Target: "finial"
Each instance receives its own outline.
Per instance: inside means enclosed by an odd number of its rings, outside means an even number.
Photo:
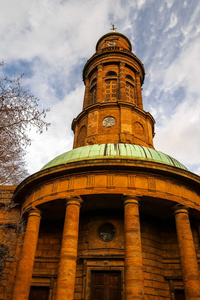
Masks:
[[[115,32],[117,28],[116,26],[115,28],[115,25],[111,23],[112,27],[111,30]]]

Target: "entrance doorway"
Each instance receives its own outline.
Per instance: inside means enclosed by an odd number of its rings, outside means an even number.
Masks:
[[[185,300],[185,295],[184,290],[175,290],[175,300]]]
[[[92,271],[91,276],[91,300],[121,300],[121,272],[119,271]]]
[[[48,300],[49,298],[49,287],[35,286],[31,286],[29,297],[29,300]]]

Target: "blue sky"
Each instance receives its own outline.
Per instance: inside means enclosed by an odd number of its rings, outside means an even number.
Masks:
[[[82,81],[82,70],[86,62],[95,51],[96,43],[101,36],[109,31],[111,27],[111,22],[117,26],[117,30],[129,38],[133,47],[133,51],[143,63],[146,71],[146,76],[143,88],[144,109],[152,114],[156,120],[154,144],[155,148],[174,157],[184,164],[193,172],[200,174],[200,60],[200,0],[100,0],[69,0],[65,1],[51,0],[9,0],[1,2],[0,19],[0,37],[1,41],[0,60],[5,62],[5,66],[1,72],[1,76],[6,75],[10,76],[24,73],[23,84],[37,97],[41,99],[41,106],[51,108],[47,118],[51,123],[51,128],[40,137],[32,130],[30,134],[33,143],[27,150],[27,165],[30,173],[34,173],[55,156],[72,149],[73,137],[71,130],[72,119],[81,111],[84,92],[84,85]]]

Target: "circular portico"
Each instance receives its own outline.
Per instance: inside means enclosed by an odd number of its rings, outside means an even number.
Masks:
[[[68,199],[75,196],[85,197],[97,194],[131,195],[142,197],[152,197],[163,199],[186,205],[190,202],[190,207],[199,210],[199,199],[198,192],[195,193],[199,183],[199,177],[187,170],[188,169],[175,159],[159,151],[149,148],[143,146],[127,144],[103,144],[99,145],[93,145],[76,148],[57,157],[48,163],[37,173],[27,178],[16,190],[16,199],[23,199],[23,195],[26,195],[22,205],[22,212],[24,213],[32,207],[36,207],[57,199]],[[90,207],[86,200],[84,204],[85,209]],[[192,183],[194,187],[194,191],[187,187]],[[102,205],[99,203],[91,203],[94,209],[94,205]]]

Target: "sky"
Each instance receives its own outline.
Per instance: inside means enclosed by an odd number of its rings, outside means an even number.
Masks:
[[[177,159],[191,171],[200,175],[200,26],[200,4],[199,0],[80,0],[6,0],[0,0],[1,5],[0,16],[0,61],[4,61],[5,65],[1,71],[1,76],[24,75],[22,83],[34,96],[40,98],[40,107],[51,108],[46,120],[52,123],[47,131],[40,136],[33,130],[28,133],[33,142],[26,150],[27,167],[30,174],[39,171],[49,160],[73,148],[73,133],[71,129],[71,122],[82,110],[84,91],[84,84],[82,80],[82,71],[85,63],[94,54],[96,44],[99,38],[110,31],[112,22],[117,27],[117,31],[127,36],[132,44],[133,53],[143,62],[146,74],[142,92],[145,111],[149,111],[156,119],[154,144],[155,148]]]

